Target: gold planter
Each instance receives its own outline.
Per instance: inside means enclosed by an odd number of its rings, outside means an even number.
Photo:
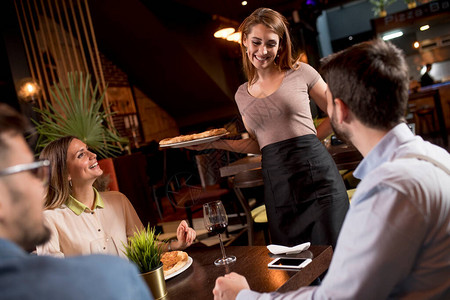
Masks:
[[[379,12],[379,17],[381,18],[382,17],[386,17],[387,13],[386,10],[383,10]]]
[[[152,293],[155,300],[160,299],[167,295],[166,283],[164,278],[163,269],[163,265],[161,262],[160,266],[155,269],[151,271],[146,273],[142,273],[141,275],[150,289]]]

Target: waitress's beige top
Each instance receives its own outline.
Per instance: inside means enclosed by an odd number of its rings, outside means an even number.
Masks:
[[[254,98],[248,91],[248,83],[242,84],[238,89],[235,95],[235,99],[241,114],[244,118],[247,128],[256,136],[261,149],[267,145],[292,138],[309,134],[316,134],[316,130],[313,123],[310,107],[310,100],[308,92],[320,78],[319,73],[313,68],[307,64],[301,63],[299,69],[286,71],[285,76],[279,88],[273,93],[264,98]]]
[[[37,246],[37,255],[49,255],[62,257],[66,256],[85,255],[97,253],[118,255],[125,258],[122,243],[126,243],[128,237],[132,236],[137,227],[142,230],[143,226],[134,208],[125,195],[119,192],[112,191],[99,193],[95,189],[96,197],[93,210],[91,210],[83,204],[72,197],[60,208],[44,211],[46,225],[50,228],[52,236],[49,242],[42,246]]]

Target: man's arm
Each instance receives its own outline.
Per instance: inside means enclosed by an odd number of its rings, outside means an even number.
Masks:
[[[352,203],[352,208],[348,213],[340,234],[335,252],[328,273],[320,286],[304,288],[285,294],[272,293],[268,294],[261,294],[241,289],[237,290],[238,299],[327,299],[331,297],[339,299],[385,299],[392,291],[394,286],[409,274],[420,249],[421,241],[426,232],[423,216],[409,200],[407,196],[389,187],[381,188],[379,184],[375,190],[371,190],[362,195],[355,194]],[[215,286],[216,294],[227,295],[227,289],[235,289],[236,287],[232,281]],[[234,299],[218,297],[214,299]]]

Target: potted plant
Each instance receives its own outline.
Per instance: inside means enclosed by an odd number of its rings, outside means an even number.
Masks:
[[[85,76],[81,73],[68,73],[68,86],[66,87],[61,83],[57,84],[51,89],[51,93],[57,105],[47,103],[48,109],[35,109],[41,116],[41,122],[34,121],[39,136],[36,148],[38,153],[50,142],[64,136],[71,135],[76,137],[82,141],[101,158],[112,157],[116,156],[121,153],[122,149],[121,144],[128,143],[127,139],[121,138],[112,126],[108,123],[108,119],[112,114],[102,110],[102,106],[105,92],[98,94],[98,83],[91,92],[91,80],[89,75]]]
[[[386,8],[395,2],[397,0],[370,0],[370,3],[372,3],[374,7],[372,9],[376,17],[384,17],[387,15]]]
[[[158,241],[159,234],[155,235],[155,227],[151,228],[148,224],[147,229],[137,230],[131,238],[130,237],[126,246],[124,243],[124,252],[128,259],[136,264],[143,278],[149,287],[155,299],[159,299],[165,296],[167,293],[163,270],[163,265],[161,261],[162,252],[163,252],[162,246],[163,244]]]
[[[416,7],[417,5],[416,0],[404,0],[407,5],[408,9],[411,9]]]

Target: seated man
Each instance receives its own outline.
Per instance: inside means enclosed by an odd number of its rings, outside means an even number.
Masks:
[[[450,156],[448,152],[413,135],[403,120],[408,98],[408,69],[402,52],[394,46],[381,40],[375,40],[350,47],[326,60],[323,69],[329,88],[326,93],[328,99],[327,110],[335,131],[341,138],[354,144],[364,158],[354,173],[355,177],[361,178],[339,236],[335,252],[328,272],[320,286],[308,287],[285,294],[261,294],[251,291],[244,276],[233,273],[218,278],[213,292],[216,299],[275,299],[402,299],[450,299]]]
[[[34,162],[34,158],[23,137],[26,121],[6,104],[0,104],[0,299],[138,299],[153,299],[147,287],[140,277],[136,267],[125,260],[117,257],[96,255],[63,259],[30,255],[23,250],[32,250],[37,245],[44,243],[50,238],[50,230],[44,226],[42,213],[46,186],[48,182],[49,169],[48,161]]]
[[[426,64],[426,72],[421,76],[420,83],[422,87],[429,86],[429,85],[433,85],[435,82],[435,80],[431,77],[430,72],[432,68],[432,64]]]

